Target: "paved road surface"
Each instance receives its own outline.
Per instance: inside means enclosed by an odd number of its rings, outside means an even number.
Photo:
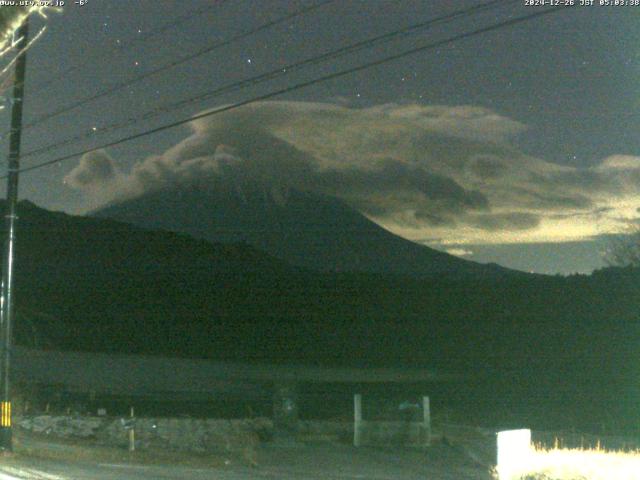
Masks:
[[[267,447],[260,452],[263,460],[257,468],[234,466],[216,469],[190,468],[173,466],[109,464],[80,465],[46,460],[32,459],[0,461],[0,480],[198,480],[259,480],[270,479],[293,480],[439,480],[487,480],[491,478],[486,467],[479,466],[458,450],[447,447],[434,447],[425,452],[419,451],[388,450],[325,445],[306,446],[299,447]]]

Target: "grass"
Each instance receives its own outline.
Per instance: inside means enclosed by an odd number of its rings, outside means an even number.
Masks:
[[[640,480],[640,451],[607,451],[598,447],[591,449],[566,449],[554,448],[548,449],[540,447],[532,448],[525,465],[514,467],[513,473],[503,477],[509,480]],[[501,475],[500,480],[504,480]]]
[[[79,463],[114,463],[160,465],[168,464],[189,467],[223,467],[231,463],[249,463],[236,456],[209,453],[201,454],[158,449],[138,450],[133,453],[121,448],[98,445],[86,440],[56,439],[16,429],[14,437],[14,452],[17,457],[28,457]]]

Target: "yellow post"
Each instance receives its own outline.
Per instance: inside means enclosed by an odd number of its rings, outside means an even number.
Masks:
[[[0,402],[0,427],[7,428],[11,428],[11,402]]]

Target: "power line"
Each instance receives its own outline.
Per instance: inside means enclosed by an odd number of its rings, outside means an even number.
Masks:
[[[450,43],[518,24],[532,19],[559,12],[571,7],[560,6],[500,22],[492,25],[456,35],[452,37],[408,50],[354,67],[326,75],[291,86],[229,105],[135,134],[91,148],[69,154],[29,167],[21,168],[18,172],[28,172],[90,153],[115,146],[163,131],[190,123],[197,120],[219,114],[251,104],[305,88],[320,83],[338,78],[424,51],[440,47]],[[2,175],[0,179],[4,178],[8,175]]]
[[[197,9],[178,17],[174,20],[163,25],[158,28],[120,43],[110,48],[105,49],[99,54],[97,58],[101,58],[113,53],[118,53],[137,44],[143,43],[179,26],[184,23],[219,7],[228,0],[217,0],[213,3]],[[34,83],[33,88],[38,88],[46,84],[51,85],[54,81],[65,77],[72,72],[84,67],[90,63],[96,61],[96,56],[85,61],[70,67],[52,77],[49,77],[39,82]]]
[[[86,104],[114,93],[141,81],[171,69],[209,53],[217,49],[248,37],[294,18],[311,12],[335,1],[336,0],[324,0],[316,4],[299,9],[294,12],[265,23],[255,28],[232,37],[226,40],[216,42],[191,54],[152,70],[127,81],[123,82],[90,96],[72,103],[52,112],[45,114],[25,125],[23,128],[28,129],[63,114],[74,110]],[[4,139],[10,132],[6,132],[1,135]]]
[[[468,15],[475,14],[520,0],[493,0],[470,8],[458,10],[451,13],[361,41],[335,50],[275,69],[270,71],[238,82],[234,82],[204,93],[167,105],[163,105],[136,117],[104,126],[99,129],[100,134],[119,129],[183,107],[189,104],[216,97],[270,80],[275,79],[300,68],[343,56],[390,41],[400,36],[405,36],[418,30],[449,22]],[[97,131],[92,129],[52,144],[29,151],[23,154],[23,158],[32,156],[95,136]]]

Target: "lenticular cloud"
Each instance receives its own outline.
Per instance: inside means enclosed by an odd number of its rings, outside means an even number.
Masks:
[[[526,131],[526,126],[482,107],[385,104],[361,109],[321,102],[261,102],[192,122],[190,135],[168,150],[139,160],[129,171],[119,171],[106,153],[85,157],[66,177],[67,185],[84,193],[89,208],[171,188],[215,189],[225,184],[235,191],[245,185],[256,184],[281,192],[293,189],[337,197],[390,231],[411,240],[430,239],[460,243],[552,242],[584,239],[601,233],[614,233],[639,214],[636,210],[640,193],[640,157],[616,155],[603,160],[598,166],[578,168],[551,163],[519,152],[514,138]]]

